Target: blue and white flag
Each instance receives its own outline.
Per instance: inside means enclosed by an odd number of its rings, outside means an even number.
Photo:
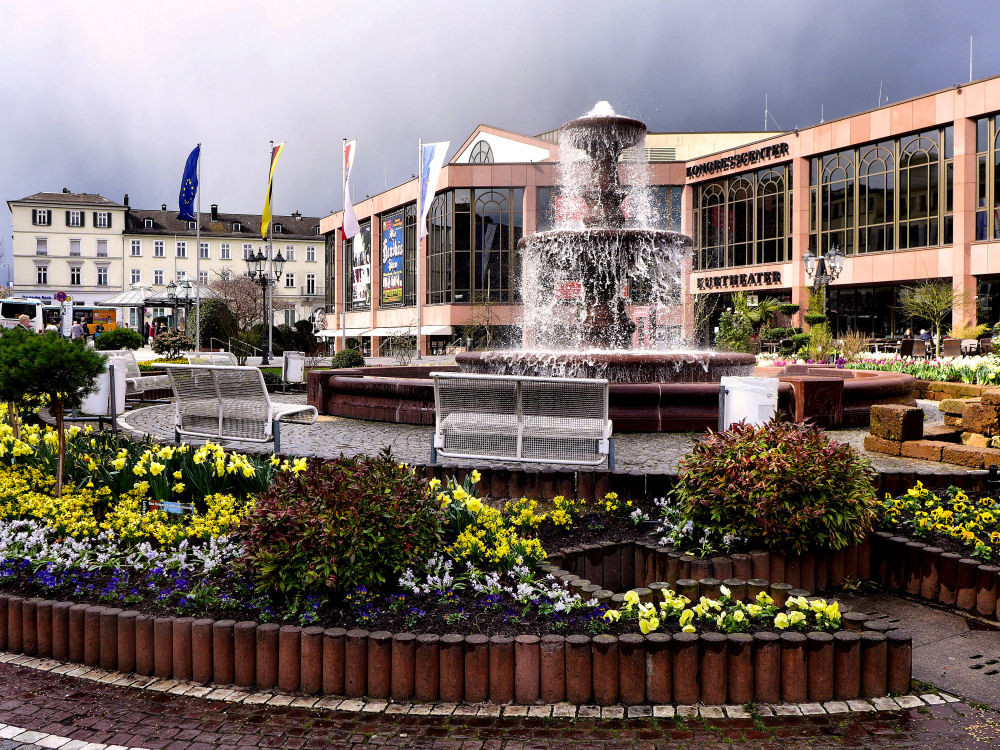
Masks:
[[[421,214],[419,219],[417,245],[428,235],[426,220],[438,183],[440,172],[443,166],[451,141],[423,144],[420,156],[421,167],[419,189],[419,203]]]

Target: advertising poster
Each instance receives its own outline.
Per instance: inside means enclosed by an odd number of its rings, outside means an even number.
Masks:
[[[403,301],[403,272],[404,248],[403,211],[381,218],[381,306],[400,305]]]
[[[353,238],[352,253],[352,302],[355,307],[371,306],[371,252],[370,245],[364,242],[365,231],[363,227],[361,232]]]

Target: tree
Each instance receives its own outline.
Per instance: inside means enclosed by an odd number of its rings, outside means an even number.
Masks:
[[[209,287],[221,295],[232,313],[240,330],[245,330],[262,321],[264,316],[262,288],[246,275],[235,275],[228,271],[217,272],[217,276],[210,282]],[[289,303],[276,297],[273,300],[273,311],[282,311],[294,307]]]
[[[898,310],[908,317],[928,321],[932,328],[932,334],[936,343],[935,355],[940,357],[942,323],[955,308],[964,309],[969,303],[969,294],[956,292],[950,281],[928,281],[912,287],[905,287],[900,291]]]
[[[15,329],[0,335],[0,393],[19,402],[30,396],[47,397],[51,413],[55,417],[58,437],[58,454],[56,480],[56,496],[61,498],[65,457],[65,411],[80,405],[83,398],[95,389],[97,377],[106,370],[106,358],[96,351],[76,345],[54,332],[39,335]]]
[[[238,319],[225,299],[216,298],[202,299],[200,317],[195,316],[195,324],[200,332],[201,341],[203,346],[211,348],[213,339],[224,342],[235,336],[239,330]]]
[[[193,350],[195,347],[195,342],[189,337],[180,331],[172,330],[168,330],[161,333],[153,339],[151,347],[155,353],[163,355],[170,359],[177,358],[181,350]]]
[[[749,295],[744,292],[736,292],[732,298],[733,310],[734,314],[743,319],[750,326],[752,339],[759,339],[761,329],[766,325],[769,326],[774,316],[779,310],[780,304],[776,299],[769,297],[759,299],[756,305],[751,305]]]

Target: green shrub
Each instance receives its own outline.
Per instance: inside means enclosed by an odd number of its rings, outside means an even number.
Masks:
[[[811,337],[809,333],[796,333],[790,337],[792,341],[793,350],[797,352],[800,349],[809,345]]]
[[[680,461],[678,478],[672,493],[684,523],[692,522],[692,536],[697,539],[706,532],[721,539],[737,539],[749,546],[757,545],[797,552],[818,549],[839,549],[861,540],[873,528],[879,507],[873,483],[875,473],[870,464],[846,444],[828,440],[820,428],[777,421],[758,427],[742,423],[703,439]]]
[[[794,333],[794,329],[781,327],[772,327],[764,330],[764,331],[761,337],[763,341],[780,341],[781,339],[790,338]]]
[[[360,352],[354,349],[344,349],[334,355],[332,359],[332,367],[337,368],[349,368],[364,367],[365,363],[364,358]]]
[[[787,315],[793,315],[799,312],[801,306],[799,304],[789,303],[781,303],[778,307],[778,312]]]
[[[144,341],[142,336],[138,332],[128,328],[118,327],[113,330],[104,332],[94,340],[94,348],[100,350],[119,350],[123,349],[134,350],[138,349],[143,346]]]
[[[151,348],[155,353],[163,355],[170,359],[176,358],[182,350],[193,350],[195,347],[195,342],[183,333],[176,330],[168,330],[158,334],[153,340],[151,344]]]
[[[259,590],[281,595],[293,603],[308,595],[328,596],[343,595],[362,585],[374,588],[397,580],[399,574],[433,552],[439,546],[442,530],[442,515],[439,502],[426,483],[405,465],[397,463],[387,451],[376,457],[344,458],[333,461],[310,460],[306,469],[300,473],[284,472],[276,475],[266,493],[259,498],[254,513],[243,522],[237,535],[247,548],[243,564],[256,579]]]
[[[715,343],[724,350],[736,352],[749,352],[751,348],[752,327],[748,320],[729,311],[725,311],[720,315],[719,328]]]
[[[827,315],[820,313],[809,313],[804,316],[804,321],[810,325],[816,325],[824,323],[827,321]]]

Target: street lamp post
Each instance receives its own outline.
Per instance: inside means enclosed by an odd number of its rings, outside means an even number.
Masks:
[[[271,263],[271,269],[267,268],[268,257],[259,249],[256,255],[250,253],[246,259],[249,278],[262,287],[262,323],[261,366],[269,365],[268,354],[268,339],[269,327],[267,301],[267,294],[268,286],[277,284],[281,277],[285,260],[279,251]]]
[[[837,245],[833,245],[825,255],[814,256],[808,249],[802,257],[807,275],[812,278],[815,274],[813,288],[822,291],[823,308],[822,313],[826,314],[827,295],[826,290],[830,283],[838,278],[843,269],[844,255],[839,249]]]

